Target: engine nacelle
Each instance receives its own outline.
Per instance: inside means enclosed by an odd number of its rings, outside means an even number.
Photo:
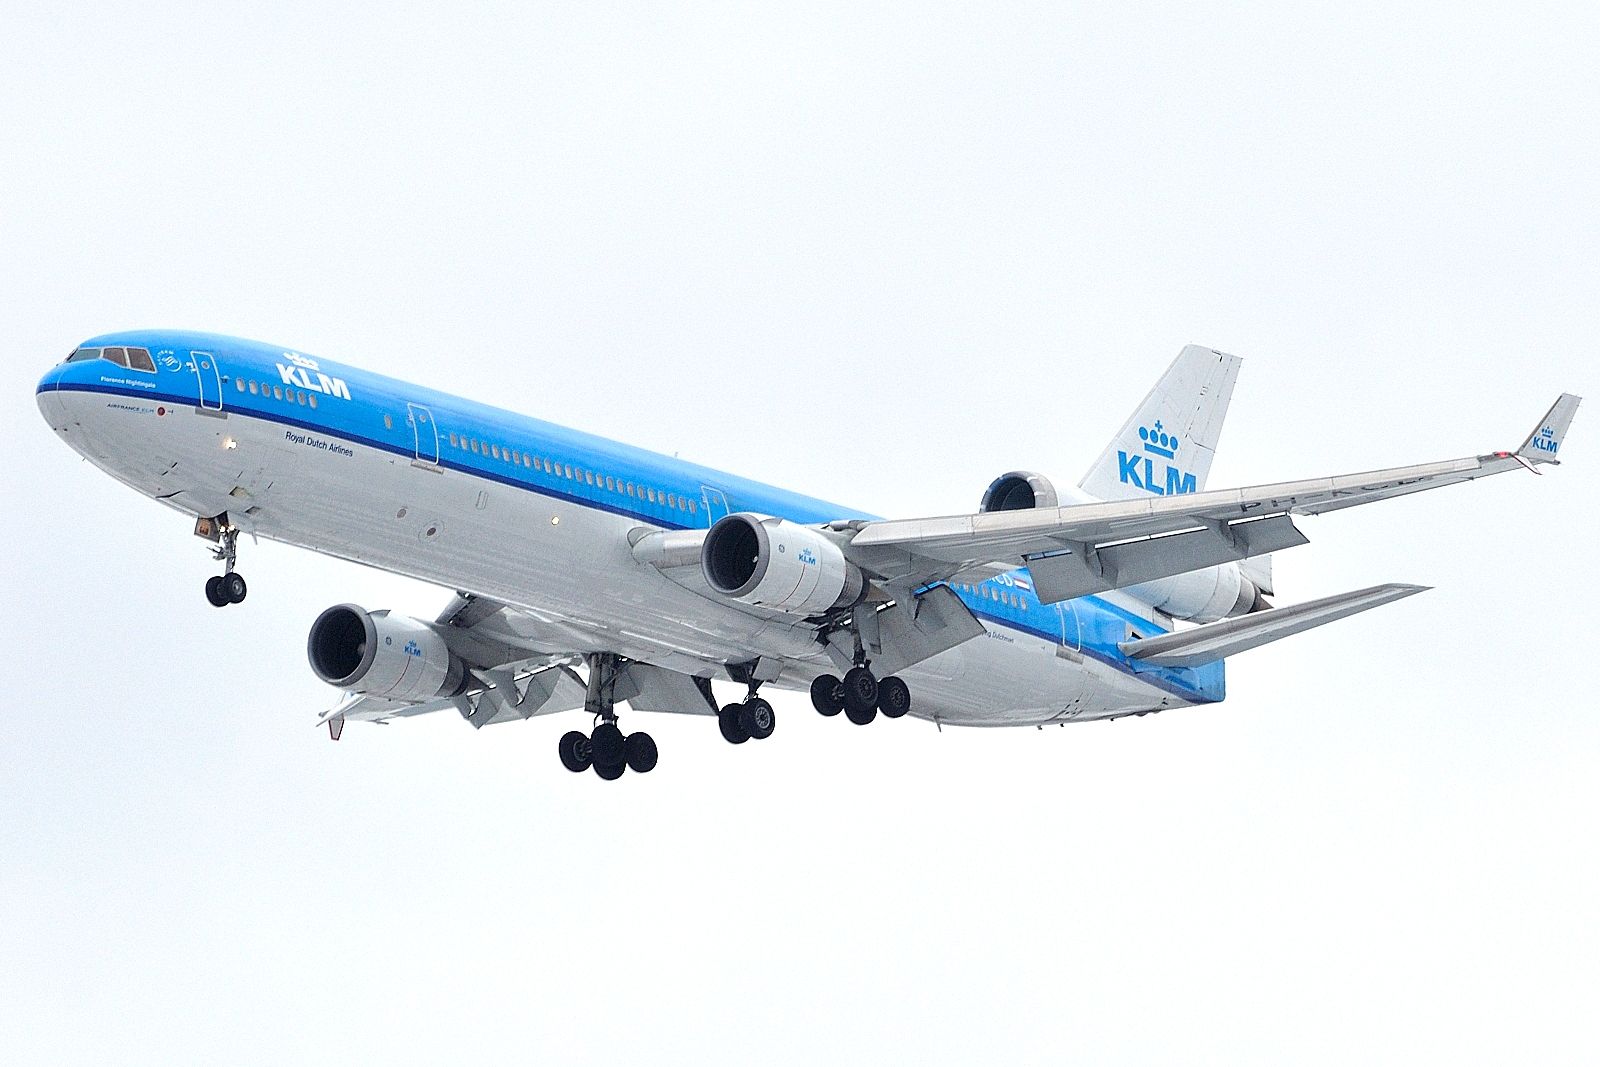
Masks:
[[[1039,508],[1054,508],[1060,505],[1059,495],[1050,480],[1041,474],[1025,471],[1015,471],[1003,475],[993,481],[983,495],[980,502],[980,512],[990,512]]]
[[[1266,607],[1262,592],[1251,579],[1242,574],[1238,564],[1230,563],[1128,587],[1124,592],[1172,617],[1201,623],[1241,616]]]
[[[466,688],[466,665],[449,651],[443,639],[433,628],[416,619],[382,610],[369,613],[355,605],[343,604],[326,609],[312,625],[306,646],[313,671],[325,682],[352,692],[397,701],[419,703],[461,694]]]
[[[839,545],[819,530],[780,519],[739,512],[720,519],[706,534],[700,553],[703,576],[714,591],[735,600],[803,616],[815,615],[860,602],[866,591],[864,574],[846,559]]]

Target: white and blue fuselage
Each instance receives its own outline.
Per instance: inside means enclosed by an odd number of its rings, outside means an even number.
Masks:
[[[640,530],[704,529],[728,513],[749,512],[815,525],[872,515],[283,348],[217,335],[169,331],[134,331],[96,337],[41,379],[36,396],[45,419],[74,449],[121,482],[190,516],[220,516],[247,532],[500,601],[520,609],[529,644],[572,653],[607,652],[699,677],[715,676],[721,666],[764,656],[785,666],[773,685],[799,689],[832,667],[812,628],[799,619],[761,618],[729,600],[679,585],[631,554]],[[1110,717],[1223,700],[1224,666],[1162,667],[1135,662],[1117,644],[1170,629],[1164,615],[1115,592],[1048,605],[1040,603],[1025,569],[980,582],[951,584],[986,632],[903,672],[916,697],[910,714],[947,725],[1023,725]]]

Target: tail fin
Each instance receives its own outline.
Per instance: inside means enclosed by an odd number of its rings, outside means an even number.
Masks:
[[[1240,358],[1193,344],[1185,347],[1079,484],[1084,491],[1102,500],[1137,499],[1148,494],[1163,495],[1203,490],[1240,366]]]

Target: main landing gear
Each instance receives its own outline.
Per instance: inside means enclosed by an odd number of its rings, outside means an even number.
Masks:
[[[850,721],[858,725],[870,724],[880,711],[888,718],[900,718],[911,709],[910,689],[898,676],[879,680],[865,663],[852,667],[842,679],[825,673],[813,681],[810,691],[813,704],[817,711],[824,716],[835,716],[842,710]]]
[[[648,733],[641,732],[624,735],[617,724],[613,695],[618,663],[615,654],[601,653],[586,657],[589,666],[588,691],[585,707],[596,719],[592,734],[569,730],[558,742],[558,751],[562,763],[570,772],[579,773],[592,768],[601,779],[614,780],[630,769],[637,773],[647,773],[656,766],[658,755],[656,743]]]
[[[224,574],[208,578],[205,587],[206,598],[214,607],[221,607],[242,602],[246,597],[248,588],[244,577],[235,571],[239,530],[226,524],[226,516],[221,516],[216,519],[201,519],[196,526],[197,535],[207,537],[218,542],[218,546],[212,550],[213,558],[224,563]]]

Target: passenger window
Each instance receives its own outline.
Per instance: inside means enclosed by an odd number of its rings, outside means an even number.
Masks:
[[[277,385],[273,385],[273,394],[275,399],[279,400],[283,400],[283,392],[281,386]],[[385,418],[386,427],[392,425],[390,418],[386,414]]]
[[[102,358],[103,358],[125,368],[128,366],[126,350],[120,347],[102,349]]]
[[[532,468],[534,465],[533,458],[524,453],[523,460],[523,464],[525,468]]]
[[[156,368],[148,350],[144,348],[128,348],[127,352],[129,369],[150,373],[156,373]]]
[[[242,393],[246,388],[246,382],[242,379],[236,379],[236,390]]]
[[[393,421],[391,415],[385,414],[383,418],[384,425],[386,429],[393,429]]]
[[[591,486],[595,484],[595,478],[592,472],[585,471],[585,481]]]
[[[259,391],[259,387],[256,381],[253,380],[248,383],[248,392],[252,395],[257,395]]]
[[[297,404],[304,406],[306,402],[306,394],[302,391],[296,391],[296,400]]]
[[[459,443],[458,435],[453,431],[449,433],[449,439],[451,447],[459,447]]]
[[[697,502],[691,498],[688,502],[688,510],[691,515],[697,514]]]
[[[479,453],[479,442],[475,439],[470,439],[469,443],[471,452],[475,453]]]
[[[311,393],[308,398],[309,406],[315,409],[318,405],[317,395]]]

